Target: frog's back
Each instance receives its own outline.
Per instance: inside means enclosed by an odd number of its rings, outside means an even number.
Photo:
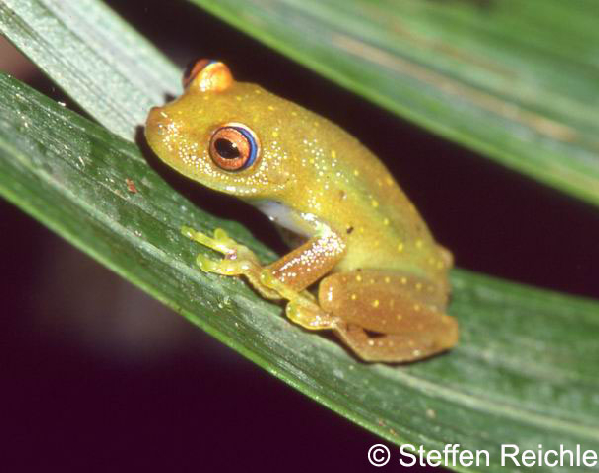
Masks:
[[[276,127],[263,134],[265,142],[262,146],[266,152],[273,146],[270,136],[275,135],[275,147],[283,143],[287,162],[282,165],[294,170],[293,183],[285,191],[285,201],[294,203],[296,210],[313,213],[346,238],[348,252],[336,269],[341,270],[370,269],[403,270],[429,277],[444,277],[451,264],[451,254],[435,242],[427,226],[413,204],[409,201],[389,171],[376,156],[356,139],[328,120],[293,103],[281,99],[286,115],[295,119],[286,123],[280,118]]]
[[[353,190],[346,196],[347,206],[342,204],[332,209],[328,217],[332,221],[346,225],[346,234],[351,243],[347,246],[352,249],[343,262],[341,269],[381,269],[405,271],[431,277],[444,276],[452,263],[451,254],[436,243],[427,226],[414,205],[410,202],[388,170],[373,153],[355,140],[351,149],[344,152],[352,155],[351,166],[343,173],[353,179],[351,186]],[[337,184],[343,189],[344,183],[342,178]],[[356,220],[351,214],[362,216]],[[347,233],[348,225],[352,232]]]

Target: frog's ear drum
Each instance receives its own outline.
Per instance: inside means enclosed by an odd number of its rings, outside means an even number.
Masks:
[[[185,89],[192,88],[197,88],[200,92],[211,91],[218,92],[226,89],[232,84],[233,80],[232,74],[227,66],[221,62],[207,59],[201,59],[190,64],[187,68],[183,77],[183,85]]]

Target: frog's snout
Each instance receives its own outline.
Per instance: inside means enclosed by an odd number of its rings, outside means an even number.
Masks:
[[[156,153],[160,154],[165,144],[165,140],[168,140],[168,136],[173,134],[175,128],[172,120],[168,113],[165,112],[164,107],[158,107],[152,107],[148,114],[145,125],[144,134],[149,145]]]
[[[168,115],[163,111],[162,107],[155,106],[150,109],[146,122],[145,129],[146,127],[146,136],[150,132],[154,131],[165,125],[168,119]]]
[[[165,107],[161,107],[152,107],[149,112],[145,126],[145,135],[150,145],[153,146],[153,144],[165,139],[170,135],[173,136],[178,133],[179,128],[169,113],[165,109]]]

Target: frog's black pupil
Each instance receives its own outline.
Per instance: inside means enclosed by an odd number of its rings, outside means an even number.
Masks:
[[[214,147],[218,153],[221,158],[228,159],[235,159],[240,157],[240,152],[236,144],[231,141],[227,139],[221,138],[217,138],[214,143]]]

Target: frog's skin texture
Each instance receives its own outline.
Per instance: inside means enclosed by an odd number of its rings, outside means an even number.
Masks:
[[[235,81],[227,67],[219,62],[202,60],[184,77],[185,91],[181,97],[162,107],[154,107],[148,116],[145,132],[148,143],[161,160],[188,177],[212,189],[235,196],[258,207],[299,246],[272,264],[264,267],[249,249],[235,242],[218,228],[211,237],[186,227],[182,230],[188,237],[223,254],[225,258],[219,262],[200,256],[198,262],[202,270],[227,275],[244,275],[263,297],[286,300],[286,315],[294,322],[309,330],[331,330],[362,359],[368,361],[405,362],[424,358],[452,347],[458,340],[458,322],[445,313],[450,290],[447,275],[452,265],[452,254],[435,242],[420,215],[382,163],[366,148],[331,122],[254,84]],[[318,283],[317,296],[306,289]]]

